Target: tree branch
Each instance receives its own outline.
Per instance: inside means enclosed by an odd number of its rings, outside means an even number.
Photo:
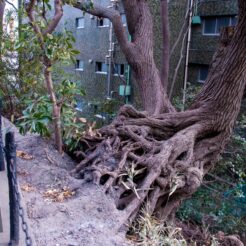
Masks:
[[[133,51],[133,49],[134,45],[130,42],[128,40],[126,32],[122,22],[121,19],[120,13],[118,11],[111,8],[104,7],[96,3],[93,4],[93,7],[89,8],[88,7],[88,1],[84,0],[82,0],[73,5],[74,7],[93,15],[103,18],[108,18],[112,23],[114,30],[115,34],[120,45],[122,50],[126,55]]]
[[[34,9],[36,2],[36,0],[31,0],[29,4],[27,4],[25,8],[26,8],[27,15],[30,21],[35,33],[38,35],[39,39],[41,42],[42,44],[43,42],[43,40],[42,33],[39,27],[35,22],[36,22],[35,14],[34,13]]]
[[[170,48],[169,37],[170,39],[169,28],[168,8],[168,0],[161,0],[161,15],[162,21],[161,19],[162,25],[162,57],[161,76],[161,81],[165,91],[167,91],[168,81],[169,67],[170,51],[169,53]]]
[[[126,16],[128,29],[130,35],[132,36],[134,42],[135,38],[135,34],[138,21],[139,23],[140,16],[140,12],[138,6],[138,4],[136,0],[124,0],[122,1]]]
[[[55,0],[54,3],[54,7],[55,11],[54,16],[49,24],[46,29],[42,32],[43,36],[47,36],[45,35],[52,33],[57,26],[59,22],[63,15],[62,2],[61,0]]]
[[[4,0],[0,0],[0,26],[1,24],[0,28],[2,29],[3,25],[3,20],[5,5],[5,1]]]
[[[13,3],[12,3],[7,0],[5,0],[6,3],[13,7],[15,11],[19,11],[18,10]]]

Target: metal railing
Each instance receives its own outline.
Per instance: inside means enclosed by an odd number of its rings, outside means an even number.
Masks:
[[[10,239],[9,246],[19,246],[20,228],[20,218],[21,220],[22,229],[25,235],[26,246],[32,246],[32,242],[28,230],[28,226],[24,214],[24,210],[21,204],[21,196],[19,190],[17,178],[16,152],[16,147],[15,140],[13,132],[7,132],[5,136],[5,146],[3,149],[2,132],[2,121],[1,123],[2,103],[0,98],[0,171],[5,171],[4,154],[5,153],[6,164],[7,166],[7,172],[9,191],[9,199],[10,221]]]

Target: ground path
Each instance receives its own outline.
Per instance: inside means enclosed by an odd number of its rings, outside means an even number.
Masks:
[[[30,160],[19,158],[17,159],[18,167],[18,177],[29,223],[30,230],[36,246],[112,246],[120,246],[129,245],[125,238],[123,233],[117,232],[121,223],[121,212],[116,209],[112,200],[102,192],[101,188],[91,184],[82,184],[80,180],[76,180],[69,175],[69,171],[74,167],[75,163],[66,155],[61,156],[55,149],[53,145],[38,136],[29,134],[25,136],[21,136],[13,125],[9,121],[4,120],[3,130],[10,130],[15,131],[17,147],[17,151],[23,151],[34,158]],[[60,194],[56,198],[62,202],[56,202],[52,201],[51,197],[45,197],[49,192],[54,195],[56,190]],[[63,197],[70,194],[65,189],[76,191],[71,198],[63,200]]]
[[[9,242],[10,238],[10,229],[9,210],[9,202],[8,187],[7,172],[6,170],[2,172],[0,172],[0,206],[1,212],[0,217],[1,215],[0,222],[0,246],[7,246]],[[20,246],[25,245],[24,242],[24,236],[21,230],[20,233],[20,239],[19,244]]]

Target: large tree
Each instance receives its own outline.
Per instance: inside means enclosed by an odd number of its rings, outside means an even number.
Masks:
[[[168,45],[167,38],[168,23],[167,18],[167,0],[160,1],[163,24],[163,60],[162,73],[157,68],[153,56],[153,22],[147,0],[122,0],[127,19],[128,29],[132,39],[129,41],[118,10],[101,6],[96,2],[88,9],[88,1],[79,1],[73,6],[96,16],[110,19],[112,23],[120,46],[133,71],[135,80],[138,85],[145,112],[140,112],[128,105],[122,107],[118,115],[111,125],[100,129],[97,137],[87,137],[87,143],[90,149],[84,159],[73,171],[87,176],[90,172],[94,181],[102,184],[115,195],[115,200],[118,207],[126,210],[128,219],[134,218],[144,202],[148,201],[150,213],[154,213],[160,218],[165,219],[173,215],[182,200],[194,193],[201,184],[204,176],[216,163],[218,158],[230,136],[239,111],[245,88],[246,78],[246,1],[238,0],[238,23],[236,27],[223,29],[220,46],[213,60],[207,80],[191,106],[183,112],[177,112],[168,99],[166,88],[167,80],[168,54],[167,50]],[[132,181],[127,174],[127,170],[134,170]]]
[[[169,100],[167,92],[169,55],[167,0],[160,0],[160,6],[162,17],[163,43],[163,64],[160,72],[155,63],[153,53],[153,21],[147,0],[121,0],[127,17],[128,30],[131,36],[131,42],[129,40],[119,12],[113,8],[102,7],[98,1],[81,0],[76,3],[72,2],[73,6],[101,18],[107,18],[111,21],[120,46],[133,72],[135,80],[138,85],[144,111],[140,112],[128,105],[123,106],[115,120],[110,125],[98,130],[96,135],[85,137],[82,141],[88,148],[80,152],[84,158],[72,172],[73,174],[77,173],[85,178],[104,185],[105,191],[109,191],[113,194],[117,207],[126,211],[126,219],[131,220],[135,218],[143,204],[148,203],[149,214],[154,214],[161,219],[171,219],[182,201],[193,194],[201,184],[205,174],[209,172],[217,162],[218,158],[231,134],[234,123],[238,114],[245,89],[246,79],[246,0],[238,0],[239,11],[238,18],[238,23],[236,27],[223,29],[220,46],[213,60],[207,80],[191,106],[183,112],[178,112]],[[57,17],[52,20],[49,25],[53,31],[63,12],[60,7],[61,1],[55,1]],[[29,18],[33,16],[29,8]],[[50,33],[49,29],[41,36]]]

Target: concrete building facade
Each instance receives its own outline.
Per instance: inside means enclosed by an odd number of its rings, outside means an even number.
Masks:
[[[235,26],[237,22],[237,12],[238,14],[237,1],[235,0],[196,0],[195,3],[194,14],[192,26],[192,30],[191,43],[189,55],[189,66],[188,81],[194,83],[204,83],[208,73],[209,69],[209,65],[216,50],[218,46],[220,33],[220,28],[226,26]]]
[[[80,52],[76,59],[74,66],[69,68],[74,74],[86,91],[85,101],[92,103],[97,104],[103,101],[107,98],[115,98],[123,103],[126,99],[130,102],[136,105],[140,105],[136,87],[129,73],[129,68],[122,52],[121,51],[114,33],[111,34],[111,25],[108,19],[99,19],[74,8],[66,6],[61,24],[67,26],[74,34],[76,41],[76,47]],[[219,39],[219,29],[223,26],[235,25],[237,12],[237,0],[194,0],[194,4],[193,19],[191,29],[191,40],[189,53],[188,76],[188,81],[194,83],[203,83],[207,75],[210,62],[217,47]],[[171,56],[170,65],[170,72],[169,79],[174,95],[181,94],[183,86],[187,39],[181,38]],[[188,24],[188,18],[185,18],[191,0],[169,0],[169,7],[170,35],[170,46],[173,47],[179,35],[183,24]],[[162,41],[161,30],[159,1],[155,1],[149,0],[149,2],[154,19],[154,41],[155,45],[154,49],[157,66],[161,66]],[[124,11],[119,1],[101,0],[99,3],[110,8],[117,8],[121,14],[124,23],[127,29]],[[127,96],[121,96],[120,89],[125,83],[129,83],[129,90],[123,90],[123,94],[127,92]],[[112,64],[110,72],[109,64]],[[180,63],[179,69],[176,67]],[[119,2],[118,4],[114,5],[115,2]]]
[[[96,105],[110,98],[117,99],[123,103],[125,98],[125,97],[119,95],[120,86],[124,85],[129,82],[128,79],[128,74],[129,68],[124,56],[120,49],[116,38],[112,29],[111,22],[107,19],[100,19],[87,13],[81,11],[72,7],[66,6],[64,10],[64,15],[60,24],[60,26],[67,26],[69,30],[73,33],[76,40],[75,48],[81,52],[76,58],[76,63],[67,69],[73,72],[78,82],[79,81],[86,92],[85,101]],[[114,5],[113,1],[107,0],[101,0],[99,3],[109,8],[117,8],[121,14],[123,22],[127,31],[125,15],[120,4]],[[129,101],[133,90],[127,87],[126,94]],[[109,69],[109,64],[111,65]]]

